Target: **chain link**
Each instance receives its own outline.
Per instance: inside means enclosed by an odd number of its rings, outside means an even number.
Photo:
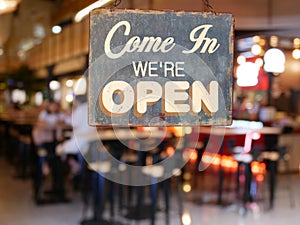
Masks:
[[[211,5],[209,1],[210,0],[202,0],[203,3],[207,10],[215,14],[216,14],[215,10],[214,9]]]
[[[121,0],[115,0],[113,4],[114,7],[117,7],[119,4],[120,6]]]

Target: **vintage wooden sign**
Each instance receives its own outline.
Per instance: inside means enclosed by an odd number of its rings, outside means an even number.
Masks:
[[[90,16],[89,94],[89,124],[103,126],[110,125],[131,126],[163,126],[186,125],[229,125],[232,120],[232,79],[233,57],[233,20],[232,15],[194,12],[176,12],[106,9],[99,9],[92,12]]]

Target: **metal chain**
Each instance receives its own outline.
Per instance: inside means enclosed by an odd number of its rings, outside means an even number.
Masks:
[[[117,7],[119,4],[120,6],[121,0],[115,0],[113,4],[114,7]]]
[[[215,10],[214,9],[211,5],[209,1],[210,0],[202,0],[203,3],[207,10],[215,14],[216,14]]]

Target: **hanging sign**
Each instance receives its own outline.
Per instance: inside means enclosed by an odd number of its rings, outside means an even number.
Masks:
[[[232,78],[233,56],[233,15],[195,12],[182,12],[104,9],[93,10],[90,16],[90,42],[89,65],[89,124],[96,126],[116,125],[123,126],[152,126],[201,125],[227,125],[232,123]]]

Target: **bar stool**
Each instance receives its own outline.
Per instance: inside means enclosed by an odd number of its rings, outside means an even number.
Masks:
[[[233,158],[238,162],[237,175],[237,186],[236,190],[238,195],[239,195],[240,189],[239,181],[240,173],[240,169],[242,165],[244,168],[245,181],[244,185],[243,202],[243,206],[245,210],[246,208],[246,203],[248,202],[252,202],[253,198],[252,198],[250,190],[251,186],[252,175],[251,170],[251,162],[253,161],[253,157],[252,154],[248,153],[245,153],[244,148],[245,147],[238,146],[233,148],[233,152],[234,152]]]
[[[105,179],[106,175],[114,172],[114,165],[109,159],[104,149],[101,149],[98,141],[92,141],[89,148],[88,152],[83,156],[87,159],[88,163],[86,169],[88,170],[87,173],[91,175],[91,183],[93,195],[93,217],[87,220],[86,215],[83,215],[83,220],[81,221],[81,225],[94,225],[99,224],[104,225],[109,224],[113,225],[117,225],[122,224],[114,220],[114,186],[113,182]],[[102,217],[105,209],[106,198],[106,193],[108,193],[109,200],[110,206],[110,221],[106,220]],[[88,200],[86,200],[84,204],[88,205]],[[106,146],[108,148],[110,147]]]
[[[67,198],[66,198],[64,186],[64,176],[62,168],[62,163],[60,157],[55,154],[55,143],[49,142],[50,143],[45,143],[41,146],[37,148],[37,164],[36,173],[34,181],[34,194],[35,200],[38,205],[50,203],[67,203],[71,201]],[[51,168],[52,184],[52,189],[48,191],[44,192],[51,196],[48,198],[41,198],[41,191],[43,182],[44,174],[45,169],[44,168],[45,162],[48,162]]]
[[[278,165],[279,161],[283,161],[286,170],[290,169],[289,168],[289,155],[287,151],[287,146],[279,146],[273,149],[265,150],[259,156],[260,160],[264,161],[266,165],[269,172],[269,207],[271,210],[274,206],[275,194],[277,179],[277,173]],[[295,206],[295,201],[293,189],[292,180],[289,175],[289,183],[286,189],[289,191],[290,206],[293,207]]]
[[[32,151],[32,141],[30,136],[28,135],[20,135],[19,140],[19,154],[20,169],[19,176],[22,178],[26,178],[27,174],[27,170],[29,165],[29,163],[28,163],[30,159]]]
[[[33,141],[32,138],[31,134],[32,130],[32,126],[31,125],[23,124],[24,125],[19,125],[19,133],[18,138],[19,148],[18,155],[18,159],[17,172],[19,169],[19,173],[16,175],[22,178],[26,178],[27,176],[27,171],[30,164],[29,162],[32,158]]]
[[[13,164],[15,163],[15,161],[19,147],[19,133],[17,127],[15,125],[11,125],[9,128],[9,146],[7,150],[7,153],[8,161]]]

